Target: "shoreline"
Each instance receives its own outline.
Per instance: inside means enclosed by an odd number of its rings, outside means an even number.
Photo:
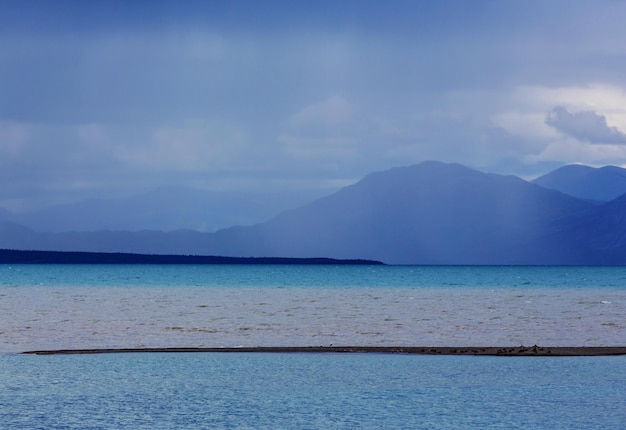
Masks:
[[[276,347],[191,347],[111,348],[37,350],[20,352],[21,354],[32,355],[70,355],[128,353],[197,353],[201,352],[210,353],[366,353],[397,354],[428,355],[463,355],[486,356],[541,356],[545,357],[584,356],[605,356],[626,355],[626,346],[599,347],[595,346],[588,346],[566,347],[562,346],[552,347],[535,346],[503,347],[432,347],[410,346],[298,346]]]
[[[121,264],[128,265],[151,264],[174,265],[359,265],[385,265],[380,261],[361,259],[342,259],[322,257],[241,257],[206,255],[158,254],[151,254],[120,252],[61,251],[0,249],[0,264],[60,264],[67,265],[90,264],[104,265]]]

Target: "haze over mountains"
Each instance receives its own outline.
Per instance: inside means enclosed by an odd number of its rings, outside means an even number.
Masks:
[[[212,233],[203,233],[191,230],[166,232],[152,231],[112,231],[57,233],[36,232],[14,223],[0,223],[0,248],[50,250],[272,257],[325,257],[349,259],[371,259],[393,264],[626,264],[626,195],[626,184],[624,170],[616,167],[595,169],[584,166],[567,166],[531,182],[516,177],[484,173],[456,164],[425,162],[420,164],[370,174],[357,183],[298,208],[283,212],[268,221],[249,226],[231,227]]]
[[[92,199],[69,204],[53,206],[23,213],[13,213],[0,207],[0,221],[10,221],[40,232],[80,232],[104,230],[159,230],[166,231],[189,229],[205,232],[210,232],[235,225],[248,225],[264,221],[282,211],[305,204],[325,194],[320,190],[255,193],[219,192],[179,187],[162,187],[142,194],[116,199]]]

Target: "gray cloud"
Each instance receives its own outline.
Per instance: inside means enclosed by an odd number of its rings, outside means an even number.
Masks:
[[[314,2],[305,7],[287,2],[239,2],[237,7],[193,1],[185,6],[114,2],[96,5],[61,2],[32,8],[0,6],[0,206],[10,199],[70,194],[83,196],[110,188],[129,190],[167,184],[214,186],[242,183],[242,188],[306,187],[360,177],[372,171],[434,158],[507,173],[525,174],[524,156],[537,153],[547,144],[540,138],[494,128],[493,117],[503,112],[536,114],[542,130],[544,111],[557,104],[570,105],[568,100],[550,100],[530,113],[504,96],[521,86],[556,87],[583,87],[595,83],[626,89],[623,60],[626,56],[622,18],[626,12],[626,3],[558,1],[498,2],[476,0],[465,5],[455,1],[426,2],[398,1],[393,8],[381,3],[352,0],[344,2]],[[621,143],[624,136],[592,115],[583,132],[576,128],[570,112],[553,111],[549,125],[588,140],[593,136]]]
[[[626,144],[626,135],[614,127],[607,125],[606,117],[593,111],[588,111],[570,112],[565,108],[561,106],[556,106],[548,115],[545,120],[546,124],[567,135],[583,141],[596,144]]]

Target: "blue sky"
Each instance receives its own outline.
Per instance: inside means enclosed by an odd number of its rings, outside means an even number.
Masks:
[[[568,163],[626,165],[626,3],[619,1],[413,1],[300,1],[159,2],[7,1],[0,3],[0,207],[19,210],[83,198],[130,194],[168,184],[216,190],[333,189],[356,181],[369,172],[431,159],[460,163],[485,171],[531,177]]]

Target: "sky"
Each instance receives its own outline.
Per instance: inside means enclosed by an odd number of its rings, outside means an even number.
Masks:
[[[626,166],[626,2],[609,0],[587,1],[570,0],[374,1],[106,1],[27,1],[0,1],[0,207],[16,212],[91,197],[112,197],[172,185],[219,191],[247,191],[333,189],[355,182],[370,172],[432,160],[455,162],[483,171],[532,178],[567,163]]]

